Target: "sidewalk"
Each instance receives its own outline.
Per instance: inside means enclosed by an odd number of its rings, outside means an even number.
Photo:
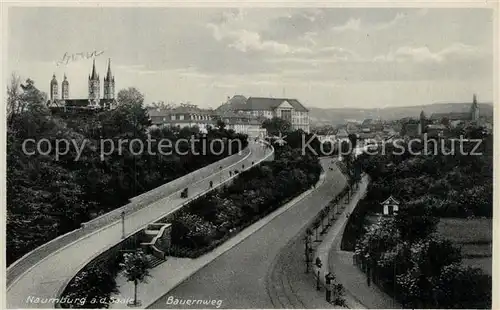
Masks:
[[[339,268],[344,268],[344,266],[341,267],[337,264],[332,263],[332,258],[329,254],[330,250],[334,245],[337,240],[342,240],[337,237],[342,236],[344,228],[347,222],[347,217],[344,215],[348,212],[352,212],[358,202],[364,194],[368,183],[367,177],[363,178],[358,191],[356,191],[349,204],[342,206],[342,211],[332,225],[325,236],[323,237],[322,241],[315,251],[314,257],[319,257],[323,264],[322,268],[320,270],[320,280],[323,285],[325,285],[325,275],[329,272],[334,273],[337,278],[337,282],[342,283],[346,289],[346,295],[345,297],[348,307],[352,309],[365,309],[367,308],[348,291],[346,286],[342,280],[337,275]],[[355,283],[359,283],[358,278]]]
[[[366,192],[367,186],[369,182],[367,177],[365,176],[359,186],[359,188],[354,195],[348,205],[346,205],[340,217],[329,231],[323,241],[318,247],[315,253],[323,262],[321,281],[324,283],[324,276],[326,271],[326,265],[336,277],[337,282],[342,284],[347,292],[345,298],[349,308],[364,309],[393,309],[402,307],[394,299],[382,291],[375,285],[367,286],[366,275],[353,264],[353,252],[341,251],[340,246],[344,230],[347,223],[346,212],[352,212]]]
[[[325,175],[323,172],[315,188],[306,191],[272,213],[249,226],[213,250],[195,259],[186,258],[170,257],[163,263],[149,270],[151,277],[147,279],[148,283],[140,283],[138,286],[138,298],[142,303],[141,308],[146,308],[202,268],[224,253],[238,244],[294,205],[312,192],[324,182]],[[133,298],[134,294],[134,287],[133,283],[127,281],[120,273],[116,280],[120,293],[111,297],[123,300]],[[110,304],[110,308],[125,308],[124,304],[117,303],[115,304]]]

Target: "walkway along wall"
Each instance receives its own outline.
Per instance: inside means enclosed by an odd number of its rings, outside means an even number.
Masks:
[[[94,256],[89,262],[79,268],[79,272],[72,278],[67,280],[57,295],[60,299],[61,298],[68,284],[88,265],[92,263],[103,264],[116,257],[125,251],[135,250],[139,246],[140,240],[144,240],[144,227],[133,232],[122,241],[115,245]],[[238,175],[233,174],[233,176],[225,180],[224,182],[206,190],[194,196],[190,197],[184,202],[166,215],[152,222],[153,223],[161,222],[165,223],[167,219],[194,200],[204,195],[221,186],[225,186],[232,183],[233,181]],[[266,145],[270,148],[270,152],[266,157],[243,169],[238,171],[247,170],[258,165],[262,162],[274,160],[274,148],[270,145]],[[59,304],[52,305],[59,308]]]
[[[217,171],[220,166],[230,166],[246,158],[250,155],[250,149],[247,147],[238,154],[232,155],[172,181],[131,199],[129,204],[109,212],[90,221],[82,224],[82,228],[71,231],[52,240],[36,248],[19,259],[7,268],[7,287],[10,286],[17,277],[34,266],[45,257],[82,237],[95,231],[120,219],[122,211],[126,216],[137,211],[175,192],[193,182],[194,178],[205,178]]]

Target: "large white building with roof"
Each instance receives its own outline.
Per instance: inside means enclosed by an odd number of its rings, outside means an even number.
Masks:
[[[231,111],[239,113],[243,113],[257,117],[269,118],[278,117],[290,122],[293,129],[297,130],[300,129],[306,132],[310,132],[309,110],[296,99],[286,98],[246,97],[239,95],[235,95],[224,104],[219,107],[216,111]]]
[[[149,108],[148,113],[153,125],[158,127],[165,126],[170,126],[189,127],[198,126],[203,131],[208,130],[208,127],[216,127],[219,120],[223,121],[226,125],[226,129],[231,129],[238,133],[242,133],[254,137],[263,136],[266,130],[260,127],[262,123],[260,119],[251,115],[244,113],[237,113],[229,110],[225,111],[216,111],[209,109],[200,109],[196,105],[182,104],[181,106],[166,110],[154,108]]]

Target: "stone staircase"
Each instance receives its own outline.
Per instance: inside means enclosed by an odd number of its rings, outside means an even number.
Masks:
[[[152,263],[156,263],[158,266],[157,260],[160,260],[161,262],[165,261],[170,241],[165,244],[165,239],[169,239],[170,230],[171,224],[159,223],[153,223],[148,225],[144,232],[144,242],[141,243],[141,247],[143,248],[146,253],[156,258],[152,260]]]
[[[151,254],[147,254],[146,256],[147,256],[149,260],[150,268],[153,268],[161,264],[167,260],[161,259]]]

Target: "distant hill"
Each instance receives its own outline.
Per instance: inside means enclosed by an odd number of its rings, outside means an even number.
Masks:
[[[361,122],[365,119],[371,118],[372,119],[393,120],[409,117],[418,118],[422,109],[428,118],[432,113],[466,112],[470,112],[471,103],[435,103],[430,105],[420,106],[394,107],[390,107],[378,109],[346,108],[334,108],[328,109],[309,107],[309,111],[311,125],[317,125],[326,124],[335,125],[344,124],[348,121],[357,121]],[[478,103],[480,111],[480,116],[493,117],[493,105],[490,103]]]

